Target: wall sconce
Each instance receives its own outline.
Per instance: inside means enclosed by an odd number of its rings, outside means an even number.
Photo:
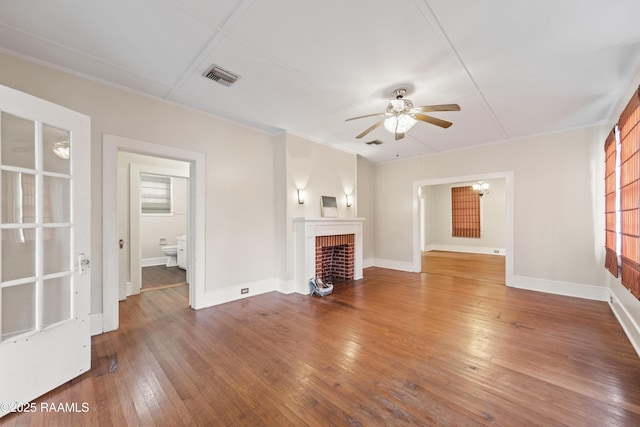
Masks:
[[[349,194],[347,194],[346,197],[346,205],[347,207],[351,207],[353,203],[353,196]]]
[[[484,195],[489,193],[489,185],[490,184],[479,181],[478,183],[473,185],[473,190],[477,192],[481,198]]]
[[[302,189],[298,189],[297,191],[298,203],[300,204],[304,204],[305,198],[304,190]]]

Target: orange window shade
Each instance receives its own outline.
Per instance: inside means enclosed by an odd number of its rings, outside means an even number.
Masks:
[[[640,180],[640,129],[639,125],[640,119],[640,90],[636,92],[622,113],[618,123],[620,131],[621,150],[620,157],[621,164],[620,171],[620,191],[621,231],[622,239],[621,254],[622,264],[621,268],[622,284],[629,288],[636,297],[640,299]]]
[[[618,277],[618,265],[616,247],[616,153],[617,151],[616,146],[615,131],[612,130],[605,142],[604,151],[605,149],[605,249],[606,253],[605,258],[605,268],[609,271],[616,277]]]
[[[452,237],[459,237],[480,238],[480,196],[470,185],[463,187],[454,187],[451,189],[452,211]]]

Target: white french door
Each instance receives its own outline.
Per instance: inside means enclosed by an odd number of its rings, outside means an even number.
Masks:
[[[90,369],[90,277],[89,266],[90,244],[90,124],[89,117],[13,89],[0,86],[0,333],[0,417]]]

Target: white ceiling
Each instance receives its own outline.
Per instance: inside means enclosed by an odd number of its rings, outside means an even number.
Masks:
[[[0,0],[0,50],[112,84],[254,126],[275,134],[283,130],[360,154],[373,163],[463,148],[467,146],[609,122],[640,67],[640,0],[394,0],[334,0],[312,1],[290,0],[55,0]],[[407,87],[415,106],[457,102],[463,111],[432,114],[455,124],[447,130],[420,122],[399,142],[381,126],[360,141],[354,137],[377,121],[377,117],[345,122],[350,117],[383,111],[394,87]],[[213,63],[242,76],[232,87],[225,87],[202,77]],[[385,144],[371,147],[365,142],[379,138]]]

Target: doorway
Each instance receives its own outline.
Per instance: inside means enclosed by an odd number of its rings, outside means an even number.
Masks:
[[[189,253],[187,249],[188,234],[190,163],[167,158],[120,151],[118,155],[118,233],[120,250],[119,263],[119,300],[124,300],[127,296],[139,294],[142,290],[175,284],[183,284],[188,282],[187,258]]]
[[[413,216],[413,271],[418,272],[422,271],[423,251],[428,250],[441,250],[455,252],[475,252],[488,255],[495,254],[504,255],[504,281],[507,286],[512,286],[514,274],[513,251],[514,246],[513,225],[513,171],[503,172],[417,181],[413,185],[414,205]],[[486,223],[482,226],[492,227],[495,234],[503,233],[503,237],[497,240],[501,244],[496,244],[496,240],[488,240],[485,247],[481,245],[475,248],[467,242],[463,243],[443,240],[433,236],[437,232],[442,232],[443,225],[436,227],[432,224],[427,223],[425,212],[427,203],[435,203],[435,194],[428,194],[430,190],[439,188],[444,193],[450,193],[450,188],[461,183],[473,183],[479,181],[495,181],[502,184],[498,206],[504,213],[504,221],[499,224]],[[447,206],[440,206],[442,215],[450,217],[450,201],[448,203],[440,201]],[[451,225],[444,225],[445,234]],[[488,198],[493,195],[489,194],[484,196]]]
[[[94,333],[113,331],[118,328],[119,318],[119,281],[120,275],[118,223],[118,153],[124,152],[158,157],[186,162],[189,166],[188,203],[188,229],[186,247],[189,254],[186,269],[188,273],[189,305],[195,309],[203,307],[205,288],[205,268],[204,264],[205,242],[204,234],[195,231],[205,229],[205,177],[204,154],[175,147],[122,137],[104,134],[103,139],[103,259],[102,273],[103,281],[103,302],[102,331],[94,331]]]

